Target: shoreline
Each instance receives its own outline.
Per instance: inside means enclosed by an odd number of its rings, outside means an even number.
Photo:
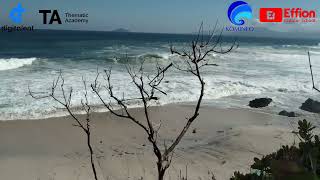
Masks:
[[[259,112],[257,113],[275,114],[283,110],[292,110],[289,108],[284,108],[276,106],[270,105],[266,107],[262,108],[252,108],[245,104],[248,100],[249,103],[250,99],[246,97],[246,100],[236,104],[232,102],[228,105],[220,103],[233,96],[229,97],[224,97],[216,99],[204,99],[201,107],[207,108],[222,109],[240,109],[246,111]],[[34,116],[36,117],[18,118],[11,119],[9,118],[3,119],[2,120],[0,116],[0,122],[4,121],[30,121],[28,120],[34,121],[55,118],[61,118],[69,116],[68,112],[62,107],[55,110],[56,111],[51,111],[47,114],[43,115],[43,114],[39,117],[37,117],[41,115]],[[149,107],[155,108],[159,108],[169,106],[191,106],[195,105],[196,101],[181,101],[179,102],[165,103],[157,105],[152,105]],[[92,114],[99,113],[108,113],[109,111],[101,104],[97,105],[92,105]],[[298,107],[292,111],[296,111],[298,115],[303,116],[309,116],[314,114],[309,112],[301,110]],[[81,110],[81,106],[75,106],[70,109],[77,115],[81,115],[86,114]],[[136,104],[128,107],[130,109],[139,109],[143,107]],[[251,99],[258,98],[264,96],[255,96],[253,94]]]
[[[277,149],[282,145],[293,143],[292,130],[288,123],[287,117],[269,114],[242,109],[221,109],[208,106],[202,106],[199,118],[194,123],[176,150],[172,166],[168,171],[167,178],[176,179],[181,170],[183,175],[187,166],[190,179],[207,178],[210,170],[218,180],[222,180],[230,178],[234,171],[248,172],[254,157],[260,157]],[[90,169],[88,153],[83,132],[78,128],[73,126],[74,121],[68,116],[34,120],[12,120],[0,122],[0,141],[2,145],[0,149],[0,172],[4,179],[48,179],[67,180],[78,179],[89,180],[93,178]],[[155,159],[152,154],[152,148],[142,131],[132,122],[114,116],[107,112],[92,114],[92,125],[93,143],[99,175],[113,180],[130,178],[135,179],[154,179],[155,172]],[[150,108],[151,116],[157,122],[162,121],[163,125],[160,131],[160,141],[170,142],[176,135],[184,123],[186,115],[191,113],[193,109],[190,105],[182,105],[173,104]],[[130,109],[137,118],[143,117],[143,113],[140,108]],[[293,118],[292,121],[296,121],[301,118]],[[191,132],[196,128],[196,133]],[[76,115],[82,118],[83,115]]]
[[[0,117],[0,122],[3,121],[23,121],[27,120],[27,121],[31,120],[33,121],[50,119],[55,118],[63,118],[69,116],[70,116],[66,110],[62,107],[60,108],[56,108],[57,110],[49,113],[45,115],[42,115],[42,117],[36,117],[21,119],[23,118],[9,119],[1,119]],[[149,107],[153,108],[159,108],[167,106],[191,106],[195,105],[196,101],[181,101],[183,102],[178,102],[166,103],[158,105],[153,105]],[[92,105],[92,114],[107,113],[110,111],[102,104],[98,104],[100,105]],[[201,107],[209,107],[219,109],[236,109],[238,108],[243,109],[240,107],[231,107],[217,106],[213,104],[208,103],[208,104],[201,105]],[[75,115],[83,115],[86,113],[82,111],[84,110],[79,110],[83,106],[76,106],[71,108]],[[144,107],[140,106],[136,104],[128,107],[130,109],[140,109]],[[203,100],[206,101],[213,101],[211,100]],[[247,108],[242,108],[245,109]]]

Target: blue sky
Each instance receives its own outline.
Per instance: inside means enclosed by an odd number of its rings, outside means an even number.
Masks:
[[[195,32],[202,20],[207,25],[214,25],[217,19],[221,26],[230,25],[227,15],[227,10],[229,6],[235,0],[85,0],[54,0],[50,1],[40,0],[13,0],[11,1],[2,1],[0,8],[0,20],[1,24],[11,24],[8,15],[11,9],[20,2],[26,10],[24,17],[24,24],[33,24],[36,28],[57,29],[88,30],[110,30],[118,28],[125,28],[132,31],[143,32],[178,33],[186,33]],[[69,25],[65,24],[59,25],[42,25],[42,15],[38,13],[38,9],[57,9],[61,16],[64,12],[79,13],[85,12],[89,14],[89,24],[85,24]],[[254,10],[254,18],[258,18],[258,12],[260,7],[300,7],[309,10],[316,10],[318,15],[320,15],[320,0],[246,0]],[[277,24],[273,25],[269,23],[263,24],[259,24],[253,19],[250,23],[262,27],[269,28],[273,30],[286,31],[316,31],[320,32],[320,19],[317,23],[309,24],[296,24],[292,25],[284,24]]]

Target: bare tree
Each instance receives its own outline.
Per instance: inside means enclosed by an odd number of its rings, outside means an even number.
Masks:
[[[65,108],[70,116],[75,120],[76,124],[73,125],[80,128],[81,128],[85,134],[87,139],[87,146],[89,150],[91,167],[94,175],[95,180],[98,180],[97,175],[96,169],[94,161],[94,154],[91,142],[90,116],[91,112],[91,107],[88,100],[88,94],[86,81],[82,77],[82,81],[84,86],[84,96],[82,100],[81,101],[82,110],[86,113],[85,118],[85,120],[82,120],[74,114],[71,109],[71,103],[73,90],[72,87],[67,92],[65,89],[64,84],[65,86],[65,81],[62,75],[62,74],[61,70],[56,80],[54,80],[51,87],[51,90],[48,94],[44,95],[37,95],[41,93],[31,92],[29,85],[28,87],[29,93],[33,98],[38,99],[51,98],[55,101],[57,102]],[[60,99],[56,94],[56,92],[59,87],[60,85],[60,90],[62,94],[62,96]]]
[[[312,88],[318,92],[320,92],[320,91],[317,87],[316,89],[314,79],[313,73],[311,61],[310,54],[309,50],[308,53],[308,57],[310,69],[311,76],[312,82],[313,87]]]
[[[92,90],[99,98],[103,104],[113,115],[130,120],[141,128],[145,133],[153,148],[153,152],[157,159],[158,180],[163,180],[166,171],[170,166],[175,149],[188,130],[191,125],[198,116],[202,100],[203,100],[205,84],[200,69],[206,66],[218,66],[215,64],[210,63],[207,57],[210,53],[225,54],[229,52],[236,47],[235,40],[225,51],[222,45],[222,31],[216,36],[216,26],[214,29],[209,35],[204,35],[203,30],[203,25],[201,24],[198,34],[192,42],[188,50],[178,51],[172,46],[170,47],[171,53],[177,55],[183,59],[183,65],[187,66],[187,68],[183,68],[178,64],[171,63],[162,68],[158,63],[156,67],[157,70],[155,74],[151,75],[147,75],[144,71],[143,61],[137,72],[135,71],[128,65],[126,69],[135,87],[139,93],[139,97],[128,99],[116,96],[111,81],[111,69],[104,71],[105,77],[105,82],[102,83],[98,81],[100,74],[98,72],[95,81],[91,86]],[[165,143],[163,148],[158,140],[159,131],[161,124],[157,128],[150,114],[149,106],[160,98],[155,95],[158,93],[166,95],[166,93],[160,87],[166,73],[171,67],[175,67],[180,70],[190,73],[198,79],[200,86],[200,93],[193,112],[191,116],[187,118],[186,123],[174,139],[172,143],[168,146]],[[130,100],[139,100],[143,106],[145,121],[136,118],[129,110],[128,104]],[[102,89],[106,89],[110,97],[118,105],[115,108],[111,101],[108,102],[104,99],[101,93]],[[116,110],[120,107],[120,111]]]
[[[307,150],[306,149],[307,153],[307,157],[308,157],[310,162],[311,168],[314,174],[316,175],[317,165],[317,159],[312,156],[312,152]],[[314,77],[313,73],[311,60],[310,56],[310,52],[308,50],[308,57],[310,70],[312,83],[312,88],[318,92],[320,93],[320,90],[315,86]],[[311,130],[316,127],[309,127],[312,128]],[[298,138],[302,141],[300,137]]]

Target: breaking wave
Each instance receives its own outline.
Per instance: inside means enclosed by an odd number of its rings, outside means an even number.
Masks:
[[[27,65],[31,65],[33,62],[37,60],[37,58],[33,57],[31,58],[12,58],[4,59],[0,59],[0,71],[8,70],[12,69],[16,69]]]

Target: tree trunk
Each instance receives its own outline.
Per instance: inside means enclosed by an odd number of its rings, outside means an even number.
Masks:
[[[161,170],[159,171],[158,172],[158,180],[164,180],[165,170]]]
[[[157,164],[158,172],[158,180],[164,180],[164,177],[166,169],[164,168],[161,160],[158,160]]]
[[[93,150],[91,145],[90,132],[87,132],[87,145],[89,149],[90,155],[90,159],[91,165],[95,180],[98,180],[95,166],[93,156]]]

